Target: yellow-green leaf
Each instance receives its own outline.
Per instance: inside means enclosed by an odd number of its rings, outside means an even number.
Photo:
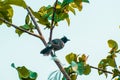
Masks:
[[[18,72],[20,78],[28,78],[29,77],[29,73],[28,69],[24,66],[20,67],[18,67],[16,68]]]
[[[89,65],[85,65],[84,68],[84,75],[88,75],[91,71],[91,67]]]
[[[118,48],[118,45],[116,41],[112,40],[108,40],[108,46],[113,49],[110,50],[110,52],[111,54],[117,52]]]
[[[77,79],[77,75],[75,74],[71,74],[73,75],[70,75],[71,80],[76,80]]]
[[[68,27],[70,25],[70,21],[69,17],[67,18],[66,19],[66,20],[68,24]]]
[[[74,0],[74,2],[76,5],[79,11],[83,10],[82,9],[82,0]]]
[[[112,79],[120,75],[120,71],[118,69],[114,69],[113,71],[112,69],[113,75]]]
[[[83,62],[79,62],[78,64],[78,68],[77,72],[80,76],[81,75],[84,73],[84,63]]]
[[[19,6],[25,8],[27,7],[25,1],[23,0],[5,0],[4,3],[6,5],[11,4],[9,5],[14,5]]]
[[[1,4],[0,7],[0,17],[12,23],[13,11],[12,7],[9,5],[5,5]],[[6,24],[9,28],[11,26],[7,24]],[[0,21],[1,24],[3,22],[1,21]]]
[[[56,7],[56,9],[60,9],[61,7],[61,5],[57,4]]]
[[[77,59],[77,55],[73,53],[69,53],[71,54],[66,55],[66,57],[65,57],[67,61],[69,64],[73,61],[75,61],[76,63]]]
[[[30,20],[28,13],[25,18],[25,24],[29,24]]]
[[[68,8],[68,10],[69,10],[75,15],[76,14],[74,8],[73,9],[70,5]]]
[[[107,59],[109,66],[113,67],[114,69],[116,67],[116,63],[115,60],[116,59],[108,58]]]
[[[15,31],[19,36],[20,37],[24,32],[18,29],[15,30]]]
[[[117,50],[118,49],[118,45],[116,41],[112,40],[108,40],[108,46],[111,48],[115,48]]]

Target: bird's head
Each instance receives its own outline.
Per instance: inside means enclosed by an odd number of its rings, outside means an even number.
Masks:
[[[60,39],[65,43],[68,41],[71,41],[65,36]]]

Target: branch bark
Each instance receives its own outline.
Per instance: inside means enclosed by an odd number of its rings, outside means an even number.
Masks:
[[[5,23],[10,25],[16,29],[18,29],[22,31],[31,35],[38,38],[42,39],[42,37],[36,34],[30,32],[19,27],[14,24],[13,24],[9,22],[3,18],[0,18],[0,20],[4,22]]]
[[[49,40],[50,42],[52,39],[53,30],[55,26],[53,25],[54,23],[54,19],[56,11],[56,7],[58,2],[58,0],[56,0],[56,1],[53,8],[53,13],[51,23],[50,35]]]
[[[39,34],[42,38],[41,39],[44,45],[47,46],[47,44],[43,35],[42,34],[42,33],[38,25],[36,20],[35,19],[35,18],[32,13],[29,6],[27,6],[26,10],[27,10],[35,26]]]
[[[93,66],[90,66],[91,68],[96,69],[102,71],[106,73],[113,74],[112,72],[104,70],[105,69],[101,69]]]

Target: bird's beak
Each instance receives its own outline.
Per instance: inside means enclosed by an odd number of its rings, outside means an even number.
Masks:
[[[70,41],[70,39],[67,39],[67,41]]]

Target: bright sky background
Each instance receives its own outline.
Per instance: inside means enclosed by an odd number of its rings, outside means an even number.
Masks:
[[[88,64],[92,65],[97,67],[97,65],[101,59],[105,58],[108,53],[109,49],[107,44],[107,40],[111,39],[116,40],[119,44],[120,46],[120,38],[119,40],[120,35],[120,31],[119,27],[120,23],[120,0],[90,0],[90,4],[84,4],[82,12],[80,12],[76,11],[76,16],[70,13],[71,23],[70,27],[68,27],[66,22],[60,22],[59,27],[55,29],[53,34],[53,38],[60,38],[64,36],[67,36],[71,41],[67,43],[63,49],[57,52],[57,55],[63,65],[67,65],[66,61],[65,60],[65,55],[71,52],[77,53],[78,54],[82,54],[84,53],[89,56],[88,60]],[[41,49],[45,48],[44,47],[42,43],[39,39],[32,36],[27,35],[29,34],[24,34],[19,38],[17,34],[15,34],[15,29],[11,27],[12,28],[8,28],[4,25],[3,25],[1,26],[0,27],[0,55],[1,53],[0,60],[0,65],[1,63],[0,70],[0,79],[3,80],[19,80],[17,73],[17,71],[11,67],[11,63],[15,63],[17,67],[18,66],[25,66],[29,69],[33,71],[36,71],[39,75],[37,80],[47,80],[48,75],[55,70],[58,69],[54,62],[51,59],[51,57],[44,57],[44,56],[40,54]],[[15,7],[15,11],[13,20],[13,24],[20,25],[24,24],[24,18],[26,14],[25,10],[21,8]],[[36,12],[40,7],[39,6],[47,5],[52,4],[56,0],[25,0],[29,6],[30,5]],[[107,79],[106,79],[104,75],[99,76],[97,72],[97,70],[92,69],[92,71],[90,75],[86,76],[83,75],[78,77],[79,80],[104,80],[108,80],[112,79],[110,74]],[[49,32],[49,30],[43,30],[44,27],[41,24],[40,27],[41,28],[43,33],[46,38],[46,40],[48,40]],[[120,54],[117,60],[118,65],[120,65]]]

